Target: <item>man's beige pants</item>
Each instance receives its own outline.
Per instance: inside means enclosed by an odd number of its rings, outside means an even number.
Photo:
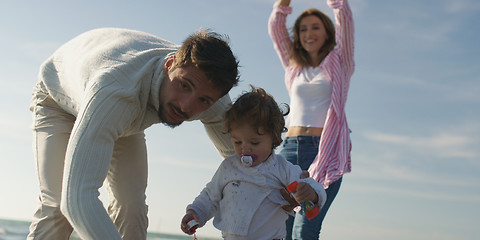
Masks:
[[[37,168],[38,178],[40,187],[39,206],[34,216],[27,239],[56,240],[69,239],[73,229],[71,225],[60,210],[62,183],[64,169],[65,155],[71,131],[75,121],[75,117],[61,109],[50,96],[37,86],[32,99],[31,109],[33,113],[33,147]],[[141,240],[146,238],[148,224],[146,198],[145,194],[147,183],[147,161],[145,137],[144,132],[118,139],[115,144],[109,170],[105,184],[109,195],[108,213],[123,239]]]

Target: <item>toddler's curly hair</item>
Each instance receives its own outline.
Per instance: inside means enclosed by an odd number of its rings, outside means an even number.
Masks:
[[[257,130],[258,134],[271,134],[272,138],[272,149],[274,149],[281,144],[282,140],[281,136],[282,132],[286,132],[284,116],[288,115],[289,111],[289,105],[284,103],[286,110],[282,111],[279,106],[271,95],[261,88],[256,88],[250,84],[251,91],[243,94],[238,98],[229,110],[225,113],[224,122],[224,131],[230,134],[233,124],[238,124],[247,123]]]

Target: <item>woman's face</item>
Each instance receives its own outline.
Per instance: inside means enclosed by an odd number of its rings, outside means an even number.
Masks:
[[[302,47],[312,56],[316,56],[321,48],[324,44],[327,39],[327,34],[324,26],[321,19],[314,15],[310,15],[305,17],[300,21],[299,34],[300,42]]]

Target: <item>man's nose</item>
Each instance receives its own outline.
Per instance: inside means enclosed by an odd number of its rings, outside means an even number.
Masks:
[[[193,97],[189,96],[184,96],[179,103],[180,110],[185,113],[191,113],[195,108],[194,104]]]

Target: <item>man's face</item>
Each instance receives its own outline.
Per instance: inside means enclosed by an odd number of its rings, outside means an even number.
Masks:
[[[197,115],[206,110],[216,102],[221,96],[221,90],[214,89],[213,85],[199,69],[191,65],[182,68],[177,67],[172,71],[173,57],[172,57],[166,62],[164,72],[169,75],[162,84],[160,91],[160,102],[159,117],[165,124],[171,127],[176,127],[186,120]]]

